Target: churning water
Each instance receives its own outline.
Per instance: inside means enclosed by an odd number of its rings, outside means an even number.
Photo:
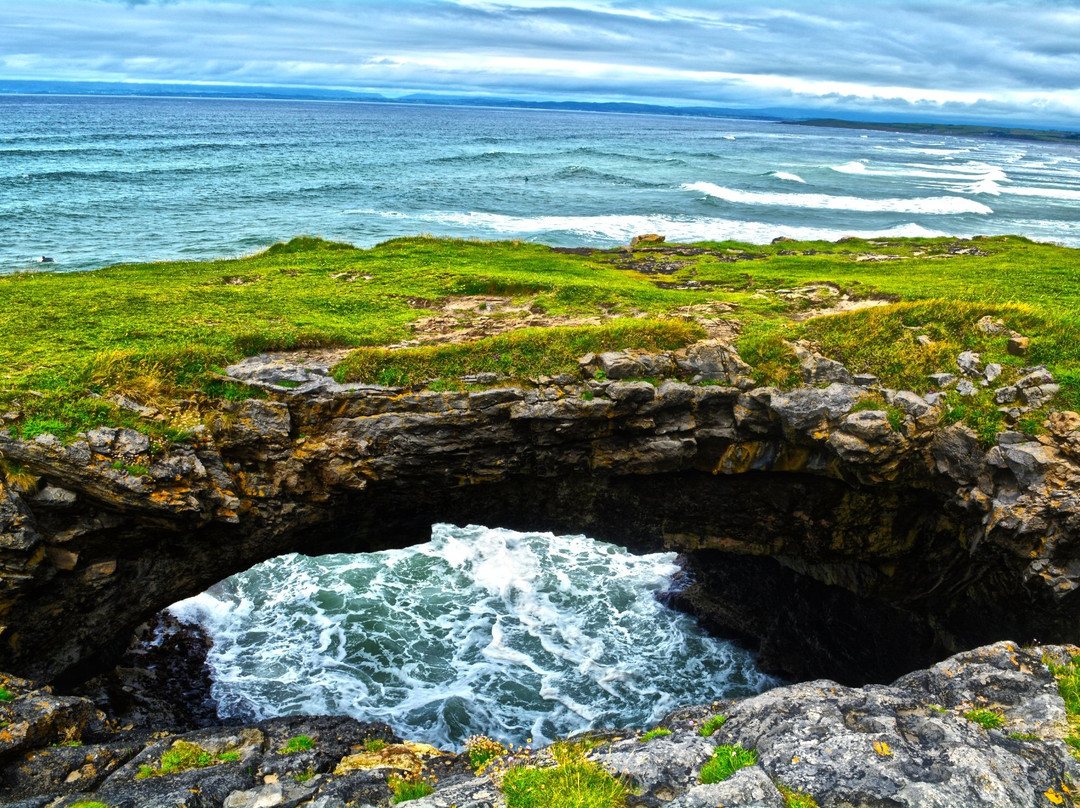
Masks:
[[[0,273],[25,269],[44,253],[57,259],[56,270],[87,269],[114,262],[234,256],[305,233],[369,246],[388,238],[419,233],[489,239],[518,238],[565,246],[621,244],[637,233],[660,232],[673,240],[734,239],[761,243],[778,236],[836,239],[846,235],[969,235],[1014,233],[1080,247],[1080,151],[1073,145],[810,128],[753,120],[355,103],[108,97],[0,96]]]
[[[547,741],[589,727],[648,727],[674,706],[759,692],[775,682],[758,671],[749,652],[703,633],[692,618],[663,606],[653,595],[669,588],[677,567],[672,553],[633,556],[619,547],[585,538],[436,524],[430,543],[408,549],[359,555],[287,556],[265,562],[171,608],[181,620],[198,622],[215,641],[209,659],[214,678],[213,694],[223,715],[252,718],[291,714],[345,713],[366,720],[385,720],[402,735],[446,746],[459,746],[469,734],[480,733],[515,743]]]

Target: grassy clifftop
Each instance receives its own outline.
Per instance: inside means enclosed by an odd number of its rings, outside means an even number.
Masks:
[[[521,378],[564,371],[578,352],[627,347],[672,348],[711,333],[731,334],[764,383],[793,384],[794,358],[784,342],[804,338],[857,372],[874,372],[889,386],[928,391],[927,373],[954,370],[957,352],[969,348],[1005,365],[1047,364],[1063,388],[1057,407],[1080,408],[1080,252],[1015,237],[992,237],[960,242],[950,239],[784,243],[762,246],[728,242],[604,251],[559,251],[542,245],[414,238],[392,240],[369,250],[302,237],[250,257],[230,260],[123,265],[87,273],[31,273],[0,277],[0,416],[25,438],[48,432],[65,437],[100,424],[135,426],[165,439],[178,437],[205,418],[225,398],[248,397],[253,391],[221,378],[222,367],[265,349],[368,349],[349,357],[337,355],[339,379],[454,386],[460,373],[491,371]],[[988,435],[999,426],[997,408],[982,390],[976,397],[950,400],[955,418],[970,418]],[[1004,337],[987,335],[974,326],[984,314],[1031,338],[1028,356],[1007,356]],[[806,316],[888,299],[889,303],[825,317]]]

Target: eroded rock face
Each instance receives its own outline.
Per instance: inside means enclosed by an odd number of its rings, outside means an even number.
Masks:
[[[669,733],[646,740],[640,728],[592,732],[590,758],[631,785],[627,808],[784,808],[783,791],[807,794],[822,808],[967,808],[1066,804],[1080,767],[1062,739],[1068,731],[1064,704],[1044,659],[1060,664],[1080,653],[1078,647],[1023,647],[1006,641],[960,654],[889,684],[850,688],[825,679],[782,687],[754,697],[678,708],[659,723]],[[181,735],[139,735],[98,726],[87,730],[72,716],[66,724],[82,746],[0,750],[0,798],[5,805],[68,806],[80,800],[97,800],[119,808],[158,806],[201,808],[342,808],[347,805],[386,806],[392,803],[388,777],[422,777],[434,786],[434,793],[410,803],[418,808],[498,808],[506,803],[499,786],[508,762],[497,762],[476,776],[466,756],[399,739],[388,726],[341,717],[293,717],[244,726],[211,728]],[[757,753],[757,762],[717,784],[701,784],[702,770],[720,745],[737,745]],[[161,774],[161,756],[179,744],[195,745],[207,755],[205,768]],[[549,748],[518,755],[517,764],[547,766],[555,764]],[[45,692],[27,682],[10,710],[25,715],[23,703]],[[999,717],[1001,726],[989,730],[968,717],[977,708]],[[715,715],[727,718],[711,736],[703,737],[701,728]],[[311,748],[290,752],[289,740],[305,735]]]
[[[1080,634],[1080,469],[1075,462],[1077,439],[1064,418],[1049,437],[1017,436],[986,452],[964,426],[941,427],[942,408],[912,393],[841,383],[784,392],[748,385],[747,367],[729,345],[714,341],[650,358],[637,352],[586,361],[582,378],[545,379],[535,386],[441,393],[340,385],[319,374],[295,389],[260,381],[257,362],[246,360],[242,373],[269,396],[228,406],[217,421],[184,443],[156,452],[142,434],[101,428],[66,446],[50,436],[20,442],[0,432],[0,452],[40,477],[36,489],[20,493],[0,482],[0,667],[45,680],[77,681],[113,664],[135,625],[163,608],[255,563],[286,552],[360,552],[427,541],[432,522],[479,523],[521,529],[582,532],[638,550],[678,549],[696,583],[677,599],[712,627],[758,640],[765,664],[799,678],[826,676],[848,683],[883,681],[956,650],[1011,636],[1070,642]],[[669,379],[596,381],[594,362],[613,369],[626,362]],[[884,396],[894,412],[868,408],[873,393]]]

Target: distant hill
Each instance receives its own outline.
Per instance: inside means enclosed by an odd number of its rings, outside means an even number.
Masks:
[[[1080,144],[1080,132],[1059,130],[1049,130],[958,124],[924,123],[890,123],[864,122],[835,119],[809,119],[803,120],[784,121],[789,124],[807,126],[896,132],[900,133],[974,137],[1013,140]]]
[[[419,93],[397,97],[335,89],[231,85],[211,85],[13,80],[0,80],[0,94],[136,96],[163,97],[346,101],[402,104],[506,108],[709,117],[731,117],[776,120],[791,116],[790,110],[742,110],[714,107],[680,107],[627,102],[541,101],[485,96],[457,96]]]

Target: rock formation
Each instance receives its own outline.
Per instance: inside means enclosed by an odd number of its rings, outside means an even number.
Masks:
[[[1023,648],[1004,642],[957,655],[886,685],[849,688],[824,679],[779,688],[751,698],[685,707],[671,713],[659,724],[668,733],[647,739],[640,728],[593,732],[590,758],[632,786],[626,808],[785,808],[782,790],[812,798],[820,808],[1028,807],[1071,804],[1080,766],[1063,740],[1069,732],[1065,706],[1047,662],[1067,665],[1080,647]],[[331,717],[286,717],[246,726],[212,728],[177,736],[139,734],[108,727],[85,700],[58,697],[30,682],[0,677],[13,699],[0,703],[0,718],[8,722],[0,735],[0,800],[12,808],[63,808],[90,799],[120,808],[324,808],[389,805],[391,776],[423,779],[435,792],[410,804],[418,808],[505,808],[499,782],[509,763],[504,759],[474,774],[467,756],[404,741],[385,725]],[[736,744],[757,754],[757,762],[717,784],[701,784],[702,768],[719,746]],[[518,757],[513,765],[553,766],[551,750],[543,749]],[[186,752],[189,766],[166,764]],[[708,736],[703,731],[708,721],[721,725]]]
[[[826,676],[848,684],[883,681],[962,649],[1010,637],[1067,643],[1080,638],[1080,470],[1076,424],[1061,416],[1047,437],[1004,432],[989,450],[962,424],[944,425],[942,408],[911,392],[888,390],[812,354],[802,359],[804,374],[827,387],[754,388],[749,369],[728,344],[714,340],[657,356],[634,351],[585,358],[581,375],[539,379],[528,386],[501,384],[470,392],[421,392],[334,383],[324,366],[259,356],[228,370],[265,396],[225,406],[218,419],[186,441],[161,448],[136,431],[96,428],[66,446],[48,434],[26,442],[0,432],[0,452],[37,481],[0,483],[0,670],[61,684],[78,681],[114,663],[136,625],[169,604],[277,554],[368,551],[426,541],[432,522],[480,523],[511,528],[582,532],[641,551],[672,549],[683,554],[693,583],[676,600],[715,629],[757,641],[766,665],[799,678]]]

